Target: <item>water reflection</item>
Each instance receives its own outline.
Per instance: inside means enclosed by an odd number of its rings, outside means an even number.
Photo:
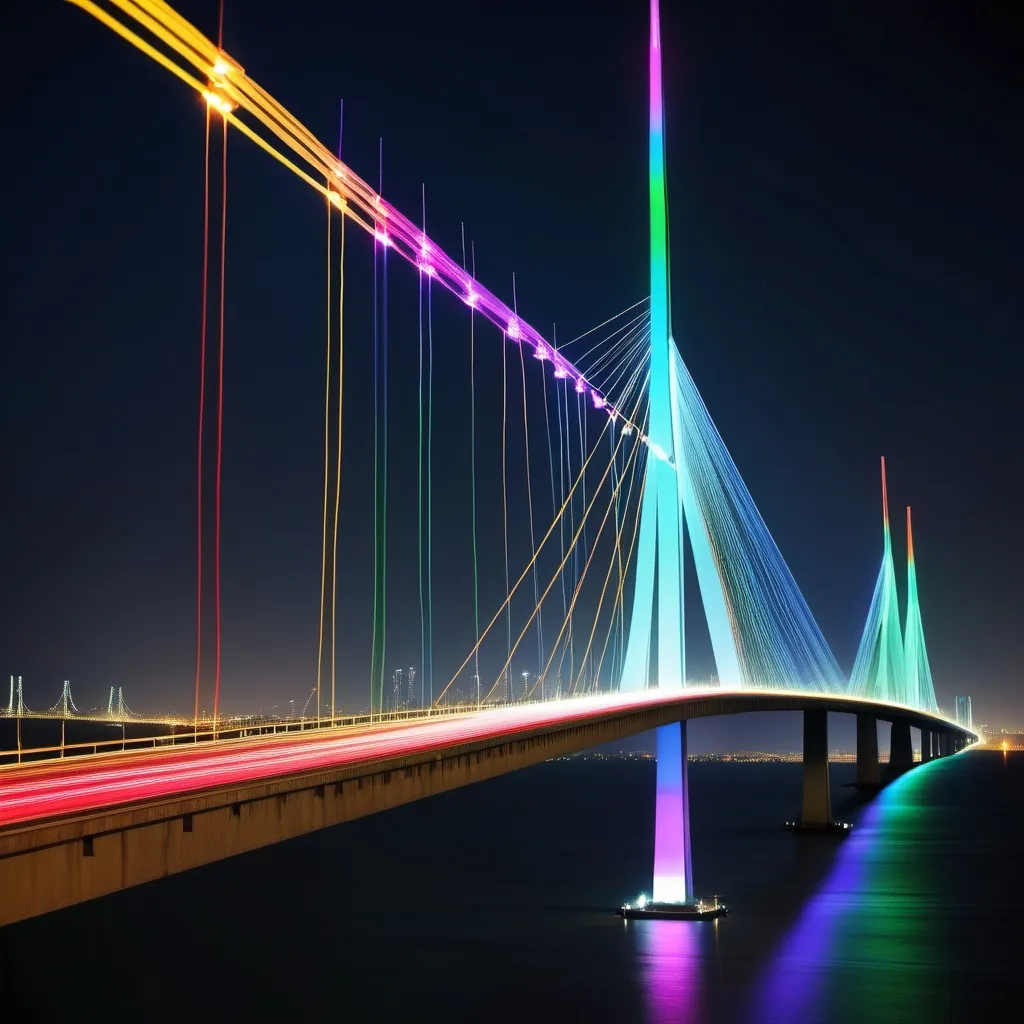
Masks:
[[[628,923],[633,932],[640,972],[640,980],[648,1024],[684,1024],[700,1021],[700,994],[699,981],[702,950],[702,932],[710,932],[715,926],[707,923],[664,920],[637,920]]]
[[[932,888],[915,855],[927,814],[922,793],[938,763],[917,768],[890,784],[866,809],[853,833],[843,841],[830,874],[802,911],[769,964],[760,986],[756,988],[750,1019],[769,1024],[860,1019],[877,1022],[907,1019],[900,1014],[914,1007],[914,994],[928,986],[930,978],[918,969],[928,958],[923,952],[922,933],[927,927]],[[856,1006],[830,1006],[832,992],[856,989]],[[836,984],[842,974],[855,974],[851,987]]]

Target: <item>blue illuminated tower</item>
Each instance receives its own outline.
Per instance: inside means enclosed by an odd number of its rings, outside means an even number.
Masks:
[[[679,372],[681,362],[671,334],[667,198],[665,172],[663,92],[659,0],[651,0],[649,143],[649,196],[651,236],[649,426],[647,465],[642,501],[635,585],[620,691],[639,691],[655,684],[661,689],[682,689],[685,682],[684,599],[684,529],[687,525],[720,681],[733,687],[741,684],[739,662],[723,591],[703,521],[698,510],[686,461]],[[681,904],[693,903],[686,768],[686,722],[658,729],[657,794],[654,883],[654,902]],[[656,607],[657,650],[651,649]],[[656,653],[656,671],[651,662]]]

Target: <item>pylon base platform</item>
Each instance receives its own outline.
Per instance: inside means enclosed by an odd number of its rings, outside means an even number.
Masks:
[[[699,900],[694,903],[667,903],[639,901],[633,904],[627,903],[616,910],[616,914],[626,919],[708,920],[728,915],[728,908],[716,898],[711,900]]]

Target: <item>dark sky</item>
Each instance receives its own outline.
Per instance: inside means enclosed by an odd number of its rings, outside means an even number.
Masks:
[[[850,668],[881,554],[877,457],[887,455],[894,520],[913,504],[922,612],[940,704],[971,692],[977,721],[1020,721],[1024,548],[1019,522],[1024,437],[1017,410],[1020,321],[1022,22],[996,3],[865,4],[720,0],[667,4],[663,13],[675,337],[724,439],[844,670]],[[194,680],[194,519],[203,138],[201,104],[169,75],[70,4],[16,0],[5,67],[7,140],[0,470],[5,489],[0,537],[0,669],[24,675],[29,706],[53,703],[66,676],[81,704],[97,704],[114,684],[139,708],[191,709]],[[540,327],[570,338],[647,295],[646,3],[338,4],[227,0],[225,49],[328,144],[336,144],[339,99],[345,98],[344,158],[366,179],[376,181],[379,137],[384,139],[384,195],[414,218],[425,181],[430,232],[457,257],[461,222],[476,245],[479,280],[508,300],[515,271],[521,312]],[[224,483],[224,709],[238,712],[305,697],[315,677],[323,447],[324,235],[322,201],[243,138],[230,144]],[[353,233],[347,262],[346,427],[339,670],[347,703],[366,704],[370,641],[372,246]],[[473,641],[468,550],[468,323],[464,307],[435,296],[436,400],[435,683],[444,684]],[[413,270],[393,260],[390,270],[391,472],[388,667],[419,663],[415,512],[417,285]],[[479,329],[481,613],[487,620],[500,602],[500,336]],[[215,0],[195,0],[178,8],[213,35]],[[526,528],[513,515],[519,561]],[[895,537],[901,581],[904,540]]]

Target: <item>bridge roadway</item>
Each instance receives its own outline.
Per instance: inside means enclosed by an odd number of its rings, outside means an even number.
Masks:
[[[484,779],[681,720],[756,711],[802,711],[823,724],[828,711],[917,727],[950,739],[943,754],[977,739],[950,720],[906,707],[855,698],[767,691],[688,688],[684,691],[602,695],[449,714],[442,717],[238,739],[188,746],[137,750],[0,767],[0,926]]]

